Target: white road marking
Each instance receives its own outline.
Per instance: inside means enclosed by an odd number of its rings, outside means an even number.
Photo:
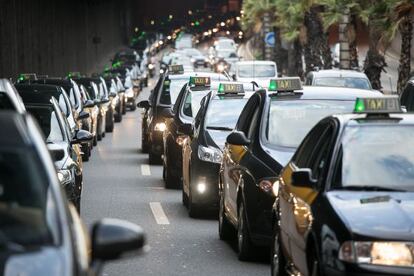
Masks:
[[[158,225],[166,225],[170,224],[170,223],[162,207],[160,202],[150,202],[150,207],[156,221]]]
[[[151,174],[150,166],[146,164],[142,164],[141,167],[141,174],[144,176],[150,176]]]

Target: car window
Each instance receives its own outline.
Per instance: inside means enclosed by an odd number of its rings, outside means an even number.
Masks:
[[[63,130],[60,125],[56,114],[52,106],[32,106],[28,105],[26,107],[29,113],[33,115],[37,121],[46,139],[46,142],[60,142],[64,141],[64,135]]]
[[[13,110],[15,109],[14,106],[6,93],[0,91],[0,110]]]
[[[244,107],[241,113],[237,123],[237,127],[236,127],[238,131],[243,131],[247,138],[251,121],[255,111],[260,102],[259,100],[259,96],[255,95],[253,95],[248,101]]]
[[[266,78],[275,77],[276,75],[276,69],[275,65],[271,64],[247,64],[245,65],[238,65],[237,67],[238,77],[245,78]]]
[[[169,80],[171,79],[166,78],[163,83],[159,101],[160,104],[169,105],[174,104],[182,88],[188,81],[188,79],[175,79]]]
[[[343,77],[319,77],[314,79],[314,85],[319,86],[324,86],[345,87],[350,88],[367,89],[371,89],[371,86],[368,79],[361,78]]]
[[[205,90],[195,91],[189,90],[189,91],[186,96],[184,103],[182,106],[182,112],[185,116],[192,117],[196,114],[200,108],[200,104],[202,99],[211,91],[209,90]]]
[[[296,148],[311,128],[319,121],[325,117],[334,114],[352,112],[354,107],[354,101],[316,100],[272,100],[270,106],[268,114],[267,126],[264,130],[266,139],[270,145],[281,147],[289,147]]]
[[[213,99],[210,103],[206,114],[205,123],[206,128],[225,128],[234,129],[241,112],[243,108],[247,102],[248,98],[244,98],[234,99],[225,98],[223,99]]]
[[[354,125],[346,127],[341,142],[341,146],[342,152],[337,170],[335,187],[360,186],[377,186],[394,189],[414,191],[414,148],[411,143],[411,138],[414,134],[414,126],[410,125],[399,125]]]
[[[53,198],[49,190],[49,184],[47,175],[41,165],[42,163],[33,150],[29,149],[9,148],[0,147],[0,246],[3,248],[20,248],[20,246],[40,246],[54,244],[58,241],[59,228],[56,222],[56,215],[53,209],[56,204],[52,202]]]

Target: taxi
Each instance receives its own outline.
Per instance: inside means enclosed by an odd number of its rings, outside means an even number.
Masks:
[[[0,174],[1,250],[3,258],[0,258],[1,273],[5,276],[18,275],[36,276],[41,275],[57,275],[64,276],[87,275],[98,275],[102,269],[104,263],[113,260],[120,259],[125,253],[140,253],[145,243],[145,234],[139,226],[128,222],[115,219],[103,219],[93,224],[90,235],[72,204],[68,204],[59,182],[51,157],[64,154],[61,149],[48,150],[43,140],[43,136],[34,118],[26,114],[21,115],[16,112],[0,111],[0,128],[9,135],[0,135]]]
[[[273,208],[272,275],[285,275],[289,273],[304,275],[414,275],[414,234],[412,230],[414,199],[414,150],[412,146],[414,133],[414,115],[402,113],[398,97],[389,96],[376,98],[368,97],[358,98],[355,102],[354,113],[329,116],[318,123],[312,128],[298,148],[293,158],[284,168],[272,187],[276,198]]]
[[[242,110],[251,95],[253,90],[253,85],[249,83],[250,91],[246,92],[243,83],[220,83],[218,89],[211,92],[200,101],[200,108],[195,118],[193,128],[193,132],[185,141],[183,145],[183,200],[184,205],[188,207],[190,217],[198,217],[218,210],[218,178],[222,156],[222,150],[227,136],[234,128]]]
[[[192,125],[195,117],[200,107],[200,103],[203,97],[207,95],[214,87],[218,87],[218,81],[227,81],[229,80],[225,75],[213,73],[198,72],[191,75],[189,83],[182,88],[175,103],[166,115],[167,119],[165,120],[166,128],[163,134],[164,153],[163,154],[163,176],[166,188],[181,188],[182,168],[182,146],[185,140],[190,134],[192,130]],[[195,83],[194,81],[194,77],[202,77],[203,82]]]
[[[253,255],[257,248],[263,246],[268,247],[272,236],[271,212],[275,197],[272,191],[272,185],[282,169],[289,162],[297,147],[310,129],[322,118],[331,114],[352,112],[355,99],[364,95],[381,96],[381,92],[353,89],[326,87],[303,87],[298,77],[273,79],[268,83],[269,91],[260,90],[252,96],[241,114],[235,130],[227,138],[220,173],[220,184],[219,235],[221,239],[229,239],[237,232],[238,246],[238,256],[240,260],[247,260]]]

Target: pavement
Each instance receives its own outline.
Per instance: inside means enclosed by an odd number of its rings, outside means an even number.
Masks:
[[[268,260],[269,252],[258,252],[257,260],[253,262],[239,262],[235,251],[236,241],[228,243],[218,239],[218,223],[216,219],[191,219],[182,203],[181,190],[165,190],[162,178],[162,166],[148,165],[148,155],[140,153],[141,143],[141,109],[132,112],[128,112],[123,118],[122,122],[117,124],[113,133],[107,133],[105,138],[94,148],[92,156],[89,162],[84,163],[84,185],[82,197],[81,216],[87,226],[91,226],[93,222],[106,217],[124,219],[142,226],[147,234],[147,252],[136,258],[132,258],[106,265],[101,275],[199,275],[269,275],[270,267]],[[148,87],[140,95],[138,101],[148,98],[149,92],[156,79],[151,79]]]

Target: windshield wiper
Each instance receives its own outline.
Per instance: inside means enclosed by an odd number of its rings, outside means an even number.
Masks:
[[[366,185],[361,185],[363,186],[355,185],[350,185],[348,186],[344,186],[335,188],[335,189],[346,190],[365,191],[389,191],[402,192],[406,192],[406,190],[391,188],[390,187],[378,186],[372,185],[374,186]]]
[[[232,131],[233,129],[234,128],[227,127],[211,126],[207,126],[207,129],[216,130],[228,131]]]

